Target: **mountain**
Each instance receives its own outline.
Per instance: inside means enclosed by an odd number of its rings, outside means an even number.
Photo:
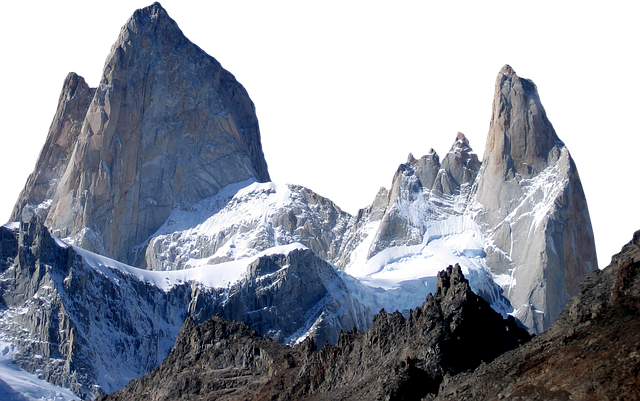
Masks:
[[[261,334],[285,343],[295,344],[310,336],[320,343],[337,341],[341,327],[365,329],[371,324],[371,312],[351,295],[343,277],[331,266],[300,244],[272,248],[253,257],[217,265],[169,272],[138,269],[65,243],[52,236],[40,221],[34,220],[0,227],[0,340],[17,348],[13,359],[17,366],[57,385],[72,389],[75,394],[91,398],[117,389],[155,367],[168,355],[187,316],[199,322],[216,315],[252,324]]]
[[[566,146],[560,141],[546,115],[533,82],[519,77],[510,66],[504,65],[496,80],[491,123],[481,170],[478,175],[476,197],[477,203],[473,206],[475,218],[485,235],[486,262],[504,284],[505,294],[515,309],[514,316],[535,333],[543,332],[558,317],[568,299],[577,292],[579,284],[585,275],[597,269],[595,245],[587,204],[576,167]]]
[[[46,217],[46,224],[56,236],[87,249],[129,264],[135,263],[138,250],[165,221],[175,207],[185,207],[211,196],[227,185],[246,180],[269,181],[269,176],[261,145],[258,123],[253,103],[240,83],[214,59],[188,40],[158,2],[136,12],[123,27],[107,58],[98,88],[90,89],[81,77],[71,73],[66,79],[55,116],[45,146],[31,175],[15,206],[10,220],[19,221],[24,213],[30,214],[35,211]]]
[[[366,330],[378,310],[399,311],[403,319],[419,319],[413,310],[438,291],[438,275],[447,265],[458,265],[470,288],[505,319],[511,316],[531,333],[541,333],[552,324],[585,275],[598,267],[587,205],[574,162],[546,116],[534,84],[506,66],[498,73],[489,137],[482,163],[463,134],[459,132],[442,160],[435,151],[416,159],[412,154],[398,168],[388,189],[382,187],[371,203],[352,217],[331,201],[300,185],[270,183],[254,107],[243,87],[218,62],[188,40],[158,2],[135,12],[122,29],[107,59],[99,87],[94,89],[72,72],[65,81],[51,128],[35,169],[16,203],[11,222],[0,229],[0,340],[11,345],[17,366],[87,398],[113,391],[157,366],[169,353],[187,316],[197,325],[215,315],[249,324],[259,334],[290,346],[312,338],[318,348],[340,342],[339,331]]]
[[[637,84],[633,81],[611,86],[597,84],[599,75],[610,68],[613,59],[620,66],[632,65],[631,55],[605,44],[631,45],[632,35],[619,33],[629,25],[622,24],[614,30],[592,30],[581,19],[569,22],[585,39],[568,48],[551,29],[541,33],[549,56],[542,57],[512,34],[507,40],[510,46],[485,46],[485,38],[466,29],[464,42],[442,34],[436,25],[405,24],[402,30],[381,29],[375,18],[361,18],[357,8],[338,15],[327,10],[314,10],[305,21],[278,16],[265,20],[262,9],[247,10],[237,3],[219,5],[217,15],[243,15],[243,33],[260,40],[248,42],[245,35],[221,34],[238,30],[235,18],[221,18],[216,22],[218,29],[211,29],[209,13],[194,12],[192,4],[169,0],[162,2],[189,37],[216,56],[246,86],[258,107],[272,179],[300,181],[352,212],[370,201],[379,184],[388,184],[395,167],[411,149],[418,156],[432,147],[445,151],[456,129],[464,130],[478,152],[482,151],[489,116],[492,82],[496,70],[506,59],[520,72],[535,78],[559,135],[566,140],[580,168],[594,223],[602,265],[638,225],[619,216],[617,209],[632,207],[627,179],[617,171],[633,171],[633,157],[615,157],[621,144],[614,132],[626,132],[627,118],[607,118],[612,115],[629,116],[634,112],[630,103],[601,101],[612,95],[622,97],[623,92]],[[55,95],[63,77],[71,68],[81,74],[93,86],[99,81],[100,66],[127,14],[143,3],[132,1],[113,7],[71,1],[67,6],[80,9],[87,18],[76,18],[55,5],[43,5],[29,12],[30,29],[44,38],[55,32],[55,40],[37,41],[42,52],[33,52],[33,42],[26,36],[7,44],[10,54],[29,68],[24,71],[37,79],[9,79],[6,84],[12,98],[11,111],[14,118],[23,122],[17,147],[12,147],[11,174],[6,176],[1,198],[4,222],[41,145],[55,107]],[[379,17],[416,18],[400,10],[368,10]],[[313,146],[296,153],[293,149],[302,137],[317,139]],[[305,37],[307,46],[298,46],[290,34],[292,29]],[[615,171],[600,181],[603,160]],[[612,187],[627,195],[615,198],[616,207],[610,207]],[[17,5],[11,5],[6,12],[19,16],[25,11]],[[429,63],[423,62],[426,39],[439,37],[428,44]],[[327,18],[336,21],[329,36],[325,32]],[[91,45],[79,46],[78,38],[92,37]],[[595,146],[607,155],[602,158],[592,157]],[[331,58],[335,63],[317,62],[320,54]],[[394,73],[390,75],[388,63],[381,61],[381,56],[393,62]],[[361,171],[357,179],[343,171],[346,166],[350,172]],[[376,141],[376,132],[394,140]],[[428,94],[417,101],[407,101],[418,93]],[[338,189],[348,185],[349,192]]]
[[[436,392],[445,374],[452,374],[476,367],[483,361],[488,362],[504,351],[514,348],[530,339],[526,331],[518,327],[514,319],[503,320],[485,301],[473,293],[459,266],[449,267],[438,274],[435,295],[429,295],[421,307],[411,311],[407,318],[398,313],[389,314],[382,310],[366,333],[357,331],[343,332],[336,344],[316,350],[314,342],[310,339],[292,349],[260,336],[245,324],[214,317],[198,325],[188,318],[171,353],[158,368],[102,400],[178,400],[211,399],[227,400],[248,399],[258,400],[341,399],[415,399]]]

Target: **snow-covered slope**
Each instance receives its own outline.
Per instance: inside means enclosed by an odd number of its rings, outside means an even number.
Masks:
[[[72,389],[75,394],[92,397],[104,391],[111,392],[158,365],[170,350],[187,314],[200,322],[215,314],[251,323],[260,333],[284,342],[296,343],[312,334],[319,342],[336,341],[340,329],[347,327],[363,330],[370,324],[371,312],[350,295],[339,272],[301,244],[295,243],[274,247],[241,260],[174,271],[152,271],[135,268],[67,244],[52,236],[40,222],[34,221],[0,227],[0,294],[3,307],[0,311],[0,338],[14,346],[13,359],[19,368],[36,373],[47,381]]]
[[[176,209],[167,221],[151,238],[145,252],[147,267],[165,271],[202,266],[220,266],[221,270],[228,271],[225,263],[242,260],[283,244],[302,243],[324,259],[335,264],[356,280],[345,278],[353,293],[373,312],[383,309],[404,311],[419,306],[434,288],[437,274],[446,266],[460,264],[475,291],[489,301],[496,310],[505,315],[511,311],[485,262],[484,234],[467,211],[471,198],[469,181],[473,182],[478,166],[477,159],[464,135],[459,134],[441,166],[435,153],[418,160],[412,158],[397,171],[391,191],[379,196],[380,200],[356,217],[350,216],[328,200],[303,187],[270,183],[244,182],[227,187],[219,194],[199,203],[187,211]]]
[[[9,342],[0,339],[0,400],[7,401],[64,401],[79,400],[79,398],[68,389],[56,386],[42,379],[36,374],[30,373],[20,368],[14,363],[13,359],[17,351],[16,347]]]

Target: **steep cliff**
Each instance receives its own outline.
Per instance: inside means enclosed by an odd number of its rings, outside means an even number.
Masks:
[[[539,333],[546,329],[559,315],[568,299],[577,292],[580,281],[587,274],[597,269],[594,237],[585,196],[576,167],[566,146],[560,141],[546,115],[534,83],[518,76],[510,66],[506,65],[501,69],[496,81],[491,123],[482,166],[477,179],[476,203],[470,209],[484,233],[486,242],[486,262],[503,286],[505,295],[515,310],[514,315],[534,332]]]
[[[38,372],[41,378],[58,385],[72,389],[78,395],[89,396],[112,391],[119,388],[132,378],[140,376],[158,364],[166,357],[185,318],[191,294],[191,285],[179,285],[167,291],[120,270],[90,263],[90,253],[84,254],[52,237],[44,226],[35,219],[14,228],[0,227],[2,243],[0,267],[0,301],[2,308],[0,319],[0,333],[3,339],[14,344],[18,351],[14,359],[19,367],[33,373]]]
[[[127,263],[134,263],[139,248],[165,221],[173,209],[189,206],[216,193],[229,184],[248,180],[269,181],[269,175],[261,146],[259,129],[254,106],[241,84],[214,59],[188,40],[158,2],[136,11],[123,28],[106,61],[99,88],[88,89],[80,77],[71,75],[65,83],[61,100],[44,149],[34,172],[15,206],[11,219],[18,222],[24,210],[45,209],[47,226],[58,236],[87,249]]]

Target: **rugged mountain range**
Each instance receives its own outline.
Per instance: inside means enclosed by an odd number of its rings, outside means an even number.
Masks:
[[[245,324],[227,321],[216,317],[198,325],[188,318],[170,355],[160,366],[141,379],[134,381],[104,400],[129,400],[140,399],[163,400],[248,399],[258,400],[341,399],[415,399],[436,392],[445,374],[453,374],[471,368],[527,341],[531,337],[511,318],[504,320],[482,299],[473,293],[459,266],[451,266],[439,273],[435,294],[428,296],[422,306],[410,312],[407,318],[398,312],[391,314],[380,312],[367,332],[342,332],[337,344],[316,351],[313,340],[308,340],[292,349],[260,336]]]
[[[73,72],[65,80],[57,111],[36,167],[15,205],[11,223],[0,228],[0,340],[16,346],[15,362],[22,368],[87,397],[115,390],[158,365],[168,354],[186,317],[198,324],[215,315],[247,323],[260,334],[292,346],[311,336],[318,347],[339,341],[339,331],[366,330],[378,310],[400,311],[409,320],[428,295],[436,292],[438,272],[449,265],[459,265],[472,290],[505,318],[509,315],[533,334],[550,327],[585,275],[597,268],[594,241],[586,202],[575,165],[547,118],[534,84],[506,66],[498,73],[489,137],[482,163],[463,134],[458,133],[451,148],[441,160],[434,150],[417,160],[412,154],[395,172],[390,189],[381,188],[371,204],[352,217],[329,200],[304,187],[270,183],[254,107],[244,88],[219,63],[187,39],[159,3],[134,12],[108,55],[99,88],[91,88]]]
[[[245,324],[228,321],[215,317],[199,325],[187,320],[169,357],[156,369],[104,399],[121,401],[142,399],[161,400],[255,399],[286,400],[432,400],[572,400],[634,400],[639,398],[640,342],[640,230],[606,268],[588,275],[557,321],[545,332],[529,341],[529,335],[516,325],[512,317],[505,321],[471,290],[459,267],[450,267],[439,273],[436,294],[428,296],[424,304],[404,318],[400,313],[391,314],[381,311],[367,332],[342,332],[337,344],[316,351],[311,339],[291,349],[260,336]]]

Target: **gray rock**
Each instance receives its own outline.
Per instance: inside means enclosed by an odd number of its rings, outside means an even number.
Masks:
[[[584,279],[578,292],[571,299],[557,321],[546,331],[528,343],[499,357],[490,363],[481,365],[477,370],[446,377],[439,390],[437,400],[489,400],[510,399],[533,400],[567,400],[572,399],[595,400],[605,399],[610,400],[637,399],[639,392],[637,376],[640,365],[640,356],[637,351],[640,338],[640,231],[634,234],[632,241],[625,245],[607,268],[593,272]]]
[[[351,295],[349,290],[339,274],[333,267],[309,250],[295,250],[285,255],[279,254],[259,258],[249,266],[246,277],[229,289],[225,295],[224,302],[210,302],[194,299],[190,308],[190,315],[200,322],[213,315],[218,315],[226,319],[245,322],[262,335],[283,343],[293,345],[297,341],[306,336],[312,337],[320,347],[327,343],[334,344],[341,330],[366,330],[371,323],[372,313]]]
[[[143,244],[162,224],[175,207],[185,207],[215,194],[226,185],[250,179],[268,182],[269,176],[261,147],[259,129],[254,107],[245,90],[218,62],[188,40],[162,7],[156,3],[136,12],[124,26],[106,61],[100,85],[94,93],[73,78],[67,80],[46,147],[33,175],[15,207],[12,219],[17,220],[26,206],[49,206],[46,223],[56,235],[68,239],[85,248],[127,263],[135,261],[137,246]],[[91,104],[87,107],[87,99],[92,96]]]
[[[191,293],[190,285],[178,286],[166,293],[153,285],[117,270],[106,268],[101,272],[89,267],[73,248],[59,245],[39,220],[35,219],[13,231],[0,226],[2,242],[0,269],[0,302],[3,308],[0,314],[0,333],[6,341],[10,341],[19,349],[14,361],[18,366],[54,384],[69,388],[80,396],[93,396],[119,388],[131,379],[140,376],[157,365],[166,357],[185,318]]]
[[[579,283],[585,275],[597,268],[594,238],[585,197],[576,167],[566,147],[558,138],[541,105],[536,86],[529,80],[518,77],[510,66],[506,65],[499,73],[496,84],[492,119],[483,162],[477,181],[476,203],[472,208],[478,222],[484,230],[487,242],[487,263],[494,273],[505,278],[504,293],[516,311],[515,316],[534,333],[541,333],[558,317],[568,299],[577,292]]]
[[[227,288],[210,288],[195,282],[182,282],[164,290],[118,267],[117,262],[95,255],[98,261],[88,261],[76,248],[59,243],[37,218],[13,229],[0,226],[0,336],[17,347],[16,364],[29,372],[38,372],[46,381],[69,388],[78,395],[91,397],[115,390],[157,366],[169,353],[186,316],[190,316],[200,323],[215,314],[251,324],[261,334],[279,341],[293,343],[308,336],[316,339],[318,344],[335,343],[342,328],[365,330],[372,321],[371,312],[352,296],[340,272],[309,250],[297,250],[284,255],[271,255],[258,258],[249,266],[246,277]]]

